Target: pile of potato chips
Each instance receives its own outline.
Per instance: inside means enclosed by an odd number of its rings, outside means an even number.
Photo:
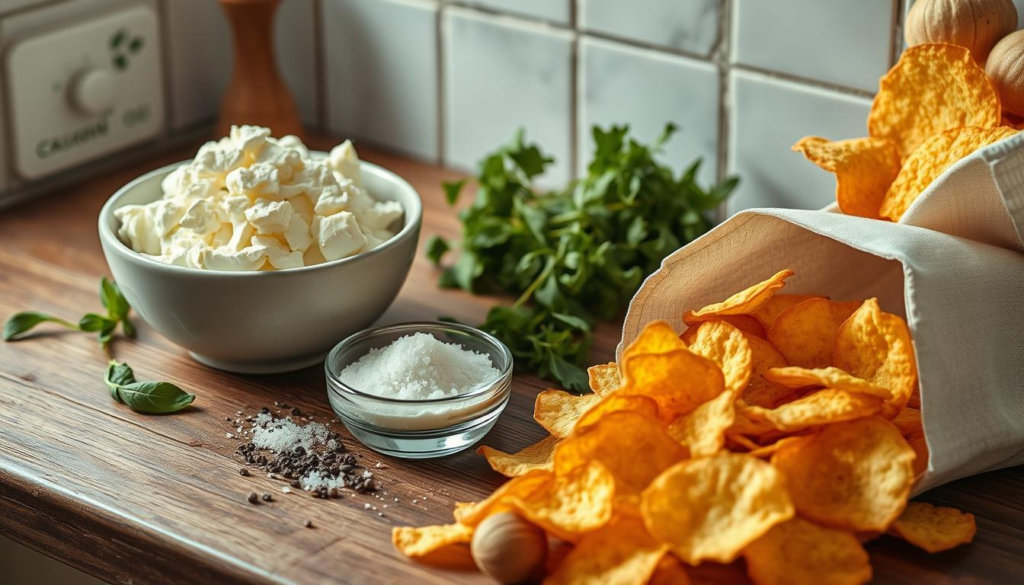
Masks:
[[[948,44],[922,44],[907,49],[894,67],[882,78],[868,118],[868,137],[834,141],[818,137],[805,137],[792,147],[823,169],[835,173],[837,180],[837,203],[844,214],[898,221],[918,196],[948,167],[978,149],[1014,134],[1018,131],[1013,122],[1002,117],[998,94],[984,71],[971,57],[968,49]]]
[[[976,529],[972,515],[907,500],[928,459],[919,406],[916,365],[909,331],[902,318],[882,311],[876,299],[840,303],[821,296],[776,294],[793,272],[786,270],[729,298],[682,316],[688,328],[680,336],[665,322],[652,322],[624,352],[620,362],[590,368],[592,395],[574,395],[553,389],[537,395],[534,417],[551,435],[513,455],[483,446],[480,451],[495,470],[512,478],[482,502],[457,504],[452,525],[394,529],[393,540],[400,552],[425,562],[443,552],[467,546],[475,527],[491,514],[512,510],[571,547],[566,555],[550,564],[546,584],[629,584],[686,582],[686,566],[705,562],[730,563],[742,557],[754,583],[861,583],[871,579],[871,565],[861,543],[887,532],[933,553],[971,541]]]

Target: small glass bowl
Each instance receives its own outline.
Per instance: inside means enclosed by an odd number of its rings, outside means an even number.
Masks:
[[[368,447],[391,456],[414,459],[440,457],[466,449],[483,437],[493,426],[510,398],[513,358],[507,347],[494,337],[477,329],[463,325],[439,322],[415,322],[392,325],[364,331],[346,338],[331,351],[325,362],[328,397],[334,412],[353,435]],[[460,395],[436,399],[408,400],[378,396],[343,384],[338,376],[347,366],[357,361],[373,349],[385,347],[397,339],[418,332],[429,333],[442,342],[459,344],[465,349],[485,354],[500,373],[496,379],[485,381],[475,388]]]

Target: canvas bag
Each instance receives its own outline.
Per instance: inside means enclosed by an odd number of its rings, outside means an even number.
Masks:
[[[1024,238],[1024,133],[980,150],[951,167],[916,200],[898,224],[838,214],[833,206],[820,211],[767,209],[742,211],[694,242],[668,256],[633,297],[626,316],[619,351],[633,341],[647,323],[661,319],[680,329],[682,312],[723,299],[788,267],[796,272],[783,289],[785,293],[816,293],[841,301],[877,297],[884,310],[905,317],[911,331],[918,363],[923,425],[931,459],[917,493],[961,477],[1024,463]]]

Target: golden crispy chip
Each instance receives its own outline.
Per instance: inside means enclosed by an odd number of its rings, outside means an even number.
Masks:
[[[592,366],[588,370],[589,386],[594,393],[600,396],[605,396],[618,389],[621,382],[618,370],[618,366],[614,361],[610,363]]]
[[[671,554],[665,554],[659,563],[649,582],[649,585],[689,585],[691,582],[687,572],[681,561]]]
[[[534,419],[553,436],[563,438],[569,435],[580,416],[598,402],[601,398],[596,394],[575,395],[561,390],[546,390],[538,394],[535,401]]]
[[[655,539],[670,546],[672,551],[685,562],[695,565],[704,560],[731,563],[748,544],[761,536],[773,526],[792,517],[794,512],[783,478],[769,463],[742,454],[722,453],[711,457],[688,460],[677,464],[660,475],[643,493],[641,511],[646,527]]]
[[[717,321],[722,321],[729,324],[743,332],[756,336],[762,339],[767,339],[767,333],[764,327],[757,319],[750,315],[719,315],[712,320]],[[700,324],[707,321],[697,321],[681,334],[680,338],[689,346],[692,342],[696,334]]]
[[[722,371],[715,363],[684,348],[661,354],[641,354],[626,357],[623,365],[624,383],[617,393],[623,395],[641,395],[650,397],[657,402],[660,416],[665,420],[671,420],[680,415],[690,412],[700,404],[717,396],[725,389]]]
[[[723,448],[725,440],[725,431],[733,425],[735,418],[735,408],[736,392],[727,390],[717,397],[699,406],[691,412],[678,418],[669,425],[667,432],[687,448],[691,458],[712,456]]]
[[[915,381],[915,385],[910,397],[905,405],[908,407],[917,409],[921,410],[920,394],[920,390],[919,386]]]
[[[733,426],[727,430],[727,435],[732,436],[744,435],[750,437],[755,437],[759,438],[776,430],[774,426],[771,422],[767,421],[763,413],[767,410],[761,407],[750,405],[741,399],[735,403],[735,420]]]
[[[652,418],[658,418],[658,407],[656,402],[647,396],[635,395],[624,395],[616,393],[605,397],[584,414],[578,421],[574,430],[595,424],[605,416],[613,412],[626,411],[636,412]]]
[[[615,478],[618,492],[624,494],[639,493],[662,471],[685,457],[685,449],[666,432],[659,420],[637,412],[621,411],[607,414],[595,424],[580,429],[560,444],[555,453],[554,470],[556,474],[563,475],[582,465],[595,460],[604,464]]]
[[[689,346],[689,350],[710,360],[717,364],[723,373],[725,389],[733,391],[737,397],[747,386],[752,372],[752,352],[743,332],[727,322],[715,320],[702,323]]]
[[[794,367],[772,368],[764,377],[769,380],[790,388],[804,388],[814,386],[819,386],[827,388],[871,395],[889,401],[892,397],[892,393],[886,388],[876,385],[854,376],[838,368],[830,366],[826,368],[812,369]]]
[[[891,526],[888,532],[930,553],[941,552],[971,542],[976,532],[974,515],[951,508],[934,506],[928,503],[915,501],[909,503],[898,519]]]
[[[927,472],[930,456],[929,449],[927,445],[926,438],[922,435],[908,440],[909,445],[913,450],[915,454],[915,458],[913,464],[913,471],[915,478],[920,476]]]
[[[927,139],[948,130],[968,126],[991,129],[999,126],[1001,118],[1000,104],[996,91],[983,70],[971,57],[967,49],[945,44],[923,44],[906,49],[897,64],[882,78],[868,118],[869,136],[890,139],[898,146],[901,156],[905,158]]]
[[[505,500],[508,505],[517,510],[525,518],[561,540],[577,541],[583,534],[597,529],[606,524],[612,516],[615,497],[615,479],[604,465],[595,460],[579,466],[556,477],[539,488],[525,495],[511,494]]]
[[[808,159],[823,169],[835,173],[837,182],[836,198],[841,211],[846,214],[875,219],[879,219],[879,208],[888,189],[900,170],[900,157],[896,144],[885,138],[861,138],[833,141],[818,137],[804,137],[792,147],[794,151],[802,152]]]
[[[730,450],[741,453],[745,451],[749,453],[761,448],[761,445],[755,442],[751,439],[741,434],[737,434],[735,424],[733,428],[729,429],[726,434],[726,442]],[[738,412],[737,418],[741,416]]]
[[[764,376],[771,369],[788,365],[784,357],[771,343],[756,337],[748,335],[746,339],[751,350],[752,358],[752,368],[750,380],[747,387],[741,395],[741,399],[749,405],[773,408],[783,400],[795,394],[794,390],[767,380]]]
[[[762,446],[755,446],[756,448],[752,449],[747,452],[747,455],[760,458],[765,458],[769,457],[784,446],[795,442],[808,440],[808,436],[788,436],[780,439],[770,444]]]
[[[917,373],[913,346],[907,325],[900,317],[882,312],[876,299],[872,298],[865,301],[838,330],[835,339],[833,361],[835,366],[853,375],[890,390],[893,398],[887,401],[885,413],[890,417],[904,407],[916,387]]]
[[[454,517],[457,522],[464,525],[474,527],[492,514],[510,509],[507,502],[512,497],[523,498],[542,488],[554,479],[554,475],[549,471],[537,469],[511,479],[498,488],[483,501],[475,503],[455,503]]]
[[[706,306],[696,311],[687,311],[682,318],[686,324],[709,320],[724,315],[746,315],[754,313],[770,299],[778,290],[784,286],[786,278],[794,274],[793,270],[783,270],[764,281],[756,284],[731,296],[724,301]]]
[[[891,422],[879,417],[870,417],[826,426],[807,440],[784,445],[772,456],[772,463],[784,475],[793,502],[802,517],[830,527],[856,531],[884,531],[903,510],[914,480],[913,466],[914,452]]]
[[[903,437],[910,441],[913,439],[924,436],[923,423],[921,415],[921,411],[915,408],[905,407],[892,419],[893,424],[897,427]]]
[[[883,401],[875,396],[832,389],[821,389],[791,402],[780,405],[774,409],[766,409],[751,406],[744,414],[754,421],[768,421],[777,431],[792,432],[808,428],[861,418],[881,412]]]
[[[826,298],[819,295],[801,294],[776,294],[761,306],[752,316],[760,322],[766,332],[770,329],[778,315],[787,309],[799,303],[812,298]]]
[[[885,195],[879,211],[881,217],[897,222],[921,193],[951,165],[984,146],[997,142],[1018,132],[1016,129],[1006,127],[988,128],[965,127],[948,130],[928,139],[915,149],[904,162],[903,167]]]
[[[848,302],[840,303],[822,298],[812,298],[793,306],[779,314],[768,333],[768,339],[785,358],[790,365],[808,368],[823,368],[832,365],[836,332],[845,320],[860,306],[860,302]]]
[[[639,519],[628,517],[619,517],[605,527],[582,538],[558,566],[557,570],[544,581],[545,585],[645,585],[651,577],[665,553],[665,548],[652,539]]]
[[[406,556],[414,558],[425,557],[448,546],[470,543],[473,533],[473,528],[459,523],[454,524],[417,527],[394,527],[392,533],[392,541],[395,547]]]
[[[856,585],[870,581],[872,577],[872,571],[868,555],[856,537],[848,532],[819,526],[795,516],[789,521],[775,526],[762,537],[749,545],[744,551],[748,574],[755,585],[816,585],[824,583],[832,585]]]
[[[667,322],[658,320],[647,324],[639,335],[622,353],[623,360],[633,355],[648,354],[663,354],[687,347],[675,331]]]
[[[537,443],[530,445],[515,453],[511,454],[486,446],[481,446],[477,449],[478,453],[484,456],[493,470],[507,477],[517,477],[534,470],[551,470],[553,463],[553,457],[554,451],[560,441],[557,437],[548,436]]]

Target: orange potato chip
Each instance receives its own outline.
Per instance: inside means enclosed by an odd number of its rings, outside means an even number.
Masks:
[[[636,412],[652,418],[658,418],[658,407],[656,402],[647,396],[635,395],[624,395],[616,393],[605,397],[585,413],[577,422],[575,429],[579,429],[597,423],[605,416],[613,412],[626,411]]]
[[[508,477],[517,477],[534,470],[551,470],[553,465],[553,457],[554,451],[560,441],[557,437],[549,436],[536,443],[526,447],[515,453],[511,454],[483,445],[478,448],[477,452],[485,457],[492,469]]]
[[[805,137],[791,147],[823,169],[835,173],[837,182],[836,198],[841,211],[846,214],[875,219],[879,219],[879,211],[883,198],[902,167],[897,145],[887,138],[859,138],[837,141],[831,141],[818,137]]]
[[[731,296],[724,301],[708,305],[697,311],[688,311],[684,313],[683,320],[686,324],[709,320],[720,316],[733,315],[745,315],[754,313],[770,299],[776,292],[784,286],[786,279],[794,274],[792,270],[784,270],[777,273],[768,279]]]
[[[747,387],[741,395],[741,399],[749,405],[773,408],[786,398],[795,394],[794,390],[767,380],[764,375],[773,368],[784,367],[788,365],[784,357],[771,343],[756,337],[748,335],[746,339],[751,350],[752,358],[752,367],[750,380]]]
[[[1015,128],[1002,127],[988,128],[965,127],[948,130],[928,139],[915,149],[904,162],[902,169],[883,198],[879,213],[884,218],[897,222],[921,193],[950,166],[982,147],[997,142],[1018,132]]]
[[[927,471],[930,458],[930,454],[926,439],[923,435],[908,440],[908,443],[915,453],[915,458],[913,464],[913,472],[916,479]]]
[[[919,386],[916,382],[910,397],[905,405],[908,407],[917,409],[921,409],[920,394],[920,390]]]
[[[949,507],[937,507],[925,502],[909,502],[907,507],[896,521],[891,525],[889,532],[930,553],[941,552],[971,542],[977,530],[974,516]]]
[[[762,537],[749,545],[743,552],[749,577],[757,585],[816,585],[824,583],[832,585],[856,585],[870,581],[872,577],[872,571],[868,555],[856,537],[848,532],[819,526],[795,516],[789,521],[776,525]]]
[[[643,585],[647,583],[665,554],[665,548],[650,537],[641,520],[630,517],[619,517],[605,527],[583,537],[558,566],[557,570],[544,581],[545,585]]]
[[[780,447],[772,458],[772,464],[785,476],[790,496],[798,512],[802,517],[826,526],[855,531],[884,531],[903,511],[914,480],[913,468],[914,452],[892,423],[880,417],[870,417],[848,422],[828,425],[804,441],[797,441]]]
[[[733,425],[735,418],[735,408],[736,392],[727,390],[717,397],[699,406],[691,412],[678,418],[669,425],[668,433],[687,448],[691,458],[712,456],[723,448],[725,440],[725,431]]]
[[[648,584],[651,585],[689,585],[691,581],[685,568],[681,562],[674,556],[670,554],[665,554],[658,565]]]
[[[579,418],[602,398],[596,394],[575,395],[565,391],[552,389],[538,393],[535,400],[534,419],[554,437],[563,438],[569,435]]]
[[[630,356],[645,354],[659,354],[668,353],[680,349],[685,349],[686,345],[672,327],[666,321],[654,321],[646,325],[640,334],[622,353],[623,361]]]
[[[563,474],[558,475],[551,481],[524,495],[511,494],[506,497],[505,503],[514,508],[526,519],[558,538],[569,541],[576,541],[585,533],[598,529],[611,519],[615,497],[615,479],[604,465],[595,460],[579,466]]]
[[[822,368],[832,365],[836,332],[845,320],[860,306],[860,302],[849,302],[841,303],[822,298],[812,298],[792,306],[779,314],[768,332],[768,339],[785,358],[790,365],[808,368]]]
[[[776,294],[763,304],[752,316],[761,323],[765,331],[770,329],[778,315],[785,310],[799,303],[812,298],[826,298],[819,295],[801,294]]]
[[[745,450],[748,454],[762,447],[760,445],[749,438],[736,432],[736,425],[726,433],[726,441],[731,450],[738,452],[742,452]],[[738,412],[737,419],[741,416]]]
[[[772,368],[764,377],[769,380],[790,388],[803,388],[813,386],[821,386],[827,388],[871,395],[886,400],[892,399],[892,393],[886,388],[881,387],[851,375],[838,368],[830,366],[826,368],[812,369],[794,367]]]
[[[680,415],[690,412],[700,404],[717,396],[724,390],[724,378],[721,370],[715,363],[684,348],[665,353],[632,355],[625,358],[623,369],[624,373],[624,383],[616,393],[624,395],[641,395],[650,397],[657,402],[660,416],[666,420],[671,420]]]
[[[487,517],[494,513],[510,509],[507,503],[508,499],[514,497],[523,498],[543,487],[554,479],[554,475],[550,472],[545,470],[533,470],[522,475],[511,479],[498,488],[483,501],[475,503],[456,503],[454,514],[455,520],[459,523],[473,528]]]
[[[689,350],[708,359],[717,364],[723,373],[725,389],[733,391],[737,397],[747,386],[752,372],[752,352],[743,332],[727,322],[715,320],[702,322],[689,345]]]
[[[747,452],[747,455],[760,458],[766,458],[772,455],[782,447],[789,444],[804,440],[808,440],[808,437],[804,436],[791,436],[782,438],[775,442],[764,446],[759,446]]]
[[[922,44],[906,49],[897,64],[882,78],[868,117],[869,136],[890,139],[898,146],[901,156],[906,157],[927,139],[948,130],[968,126],[983,128],[996,128],[1001,122],[1001,109],[997,93],[983,70],[971,57],[968,49],[946,44]]]
[[[905,407],[892,419],[893,423],[904,437],[909,441],[916,438],[924,436],[922,416],[921,411],[915,408]]]
[[[841,390],[829,389],[822,389],[794,401],[783,404],[773,409],[766,409],[750,406],[745,415],[754,421],[767,421],[777,430],[787,432],[799,431],[808,428],[861,418],[878,413],[882,408],[882,400],[874,396]]]
[[[443,548],[455,545],[466,545],[472,540],[473,528],[459,523],[454,524],[417,527],[395,527],[392,531],[392,541],[395,547],[406,556],[413,558],[427,557]]]
[[[740,454],[722,453],[711,457],[687,460],[677,464],[660,475],[643,493],[641,511],[646,527],[655,539],[667,545],[683,561],[693,565],[705,560],[731,563],[749,543],[759,538],[773,526],[792,518],[794,511],[782,475],[771,465],[759,459]]]
[[[662,471],[685,457],[687,451],[666,432],[659,420],[636,412],[622,411],[607,414],[595,424],[580,429],[561,443],[554,453],[554,470],[556,474],[563,475],[580,466],[596,460],[604,464],[615,478],[618,493],[627,494],[640,492]]]
[[[598,365],[588,368],[589,386],[594,393],[600,396],[605,396],[618,389],[621,382],[618,370],[618,365],[614,362]]]
[[[865,301],[838,330],[835,337],[833,360],[835,366],[853,375],[890,390],[893,398],[887,402],[886,412],[890,417],[904,407],[916,387],[917,375],[914,351],[909,331],[905,322],[900,317],[881,311],[876,298]]]

